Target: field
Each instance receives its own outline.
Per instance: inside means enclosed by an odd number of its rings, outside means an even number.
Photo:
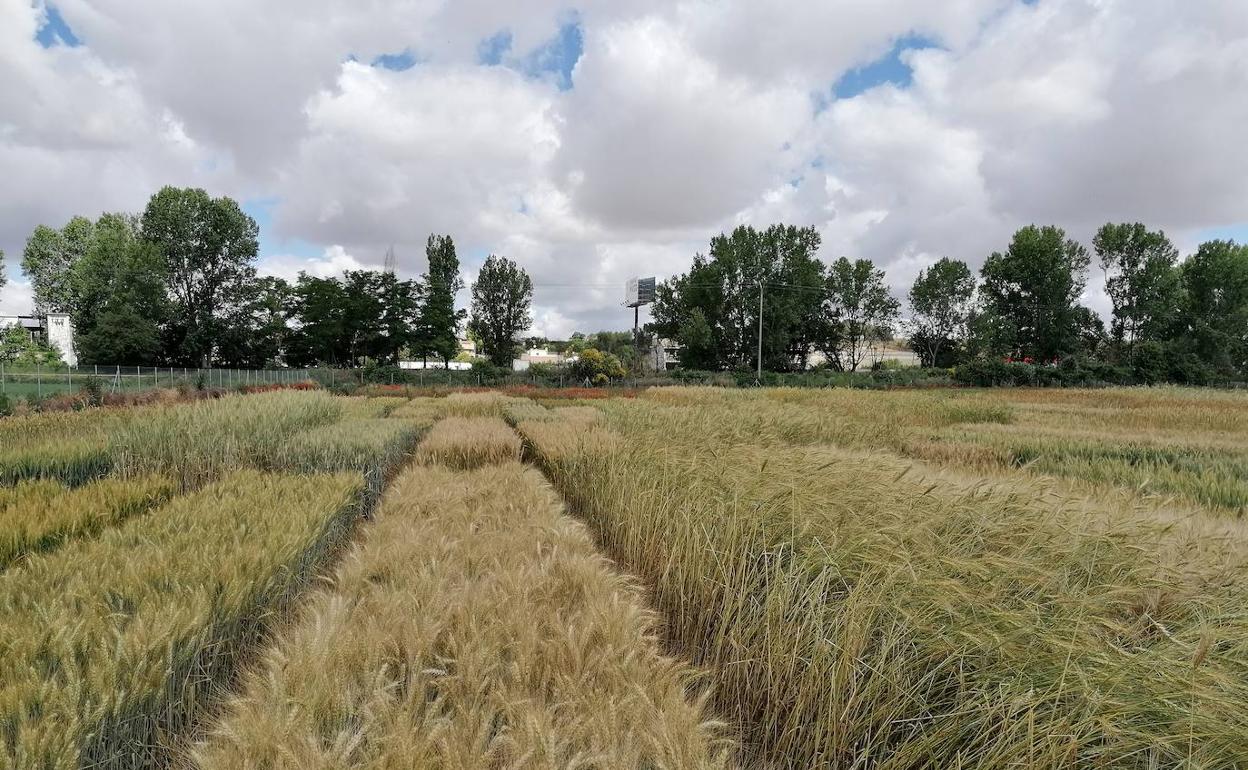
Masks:
[[[565,768],[1228,768],[1248,766],[1248,395],[1178,389],[889,391],[662,388],[607,399],[542,399],[543,391],[361,398],[290,392],[0,419],[0,768]]]

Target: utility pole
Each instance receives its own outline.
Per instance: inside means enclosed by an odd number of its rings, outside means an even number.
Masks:
[[[761,386],[762,365],[763,325],[763,295],[764,287],[761,273],[760,271],[759,286],[759,302],[758,325],[758,347],[757,370],[757,384]]]

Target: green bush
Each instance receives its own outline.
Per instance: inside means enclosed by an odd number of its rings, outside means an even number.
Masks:
[[[93,407],[98,407],[103,404],[104,388],[104,383],[100,378],[93,376],[89,376],[83,381],[82,391],[83,397],[87,404]]]

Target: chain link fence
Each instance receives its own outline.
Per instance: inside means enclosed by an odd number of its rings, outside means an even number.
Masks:
[[[77,392],[92,378],[108,393],[160,388],[190,387],[219,388],[273,384],[286,384],[308,380],[313,377],[313,369],[271,369],[265,370],[218,368],[121,366],[90,365],[73,367],[16,366],[0,364],[0,393],[8,396],[40,399],[58,394]],[[349,377],[351,373],[341,373],[340,377]]]

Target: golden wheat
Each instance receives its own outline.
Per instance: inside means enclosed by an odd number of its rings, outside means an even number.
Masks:
[[[486,392],[452,393],[444,399],[444,408],[446,416],[465,417],[502,417],[505,408],[512,400],[499,392]]]
[[[520,459],[522,446],[520,438],[502,419],[495,417],[479,417],[473,418],[449,417],[438,422],[420,443],[416,453],[422,463],[439,463],[454,469],[469,469],[491,464]]]
[[[11,488],[0,487],[0,570],[27,554],[50,550],[68,539],[94,534],[102,529],[144,512],[170,498],[175,491],[173,483],[157,475],[126,480],[104,479],[71,490],[55,481],[24,481]]]
[[[295,594],[331,548],[342,540],[359,504],[360,482],[352,475],[285,477],[240,471],[140,518],[103,532],[98,540],[74,542],[53,553],[34,557],[0,576],[0,736],[0,768],[141,767],[160,763],[162,734],[185,727],[204,703],[212,699],[237,656],[251,644],[270,610]]]
[[[1176,529],[1145,511],[1133,516],[1011,476],[1009,484],[961,485],[893,454],[816,446],[820,434],[857,446],[875,427],[837,427],[816,413],[807,431],[794,422],[793,402],[830,403],[824,394],[664,394],[648,401],[610,403],[611,428],[573,423],[520,423],[520,429],[553,479],[613,555],[650,582],[674,643],[715,676],[718,705],[745,729],[759,760],[784,766],[963,767],[1228,767],[1248,756],[1248,652],[1238,640],[1248,637],[1242,590],[1246,572],[1202,541],[1179,542]],[[927,397],[912,400],[919,426],[948,425],[955,418],[993,414]],[[906,436],[904,409],[886,399],[882,411],[904,418],[884,435]]]
[[[642,607],[638,591],[596,552],[583,527],[562,514],[558,498],[535,471],[511,463],[466,473],[421,466],[405,472],[388,492],[366,542],[345,560],[332,587],[313,597],[300,622],[278,638],[208,741],[194,752],[195,766],[207,770],[252,768],[326,770],[345,767],[534,768],[704,768],[725,766],[728,747],[720,726],[708,718],[686,668],[657,652],[653,616]]]

